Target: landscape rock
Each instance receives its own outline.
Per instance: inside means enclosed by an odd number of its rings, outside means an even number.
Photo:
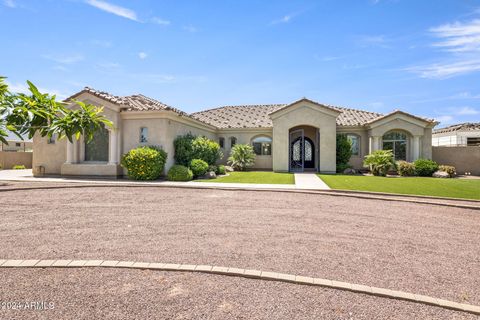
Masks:
[[[209,172],[207,172],[204,176],[205,179],[215,179],[216,177],[216,176],[215,172],[211,171]]]
[[[357,173],[355,169],[351,168],[346,168],[343,172],[343,174],[352,175],[356,174]]]
[[[225,166],[225,171],[228,172],[232,172],[235,170],[230,166]]]
[[[450,178],[450,176],[447,172],[441,171],[438,171],[434,172],[432,176],[436,178]]]

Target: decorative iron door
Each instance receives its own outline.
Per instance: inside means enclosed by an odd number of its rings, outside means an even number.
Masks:
[[[290,171],[295,172],[302,172],[304,169],[304,129],[301,129],[290,132],[290,144],[289,142],[290,150],[289,155]]]

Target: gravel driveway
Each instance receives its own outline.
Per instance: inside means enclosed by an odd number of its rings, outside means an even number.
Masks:
[[[205,190],[144,187],[90,187],[82,188],[1,192],[0,257],[12,259],[33,258],[39,259],[58,258],[130,260],[219,265],[299,274],[418,293],[465,303],[480,305],[480,211],[418,204],[292,193]],[[276,295],[285,294],[277,289],[286,286],[299,294],[317,295],[319,290],[330,295],[341,295],[339,305],[346,306],[344,299],[357,303],[357,295],[304,287],[296,289],[290,284],[260,283],[264,291]],[[368,308],[395,303],[386,299],[362,296],[358,303]],[[223,280],[236,285],[246,280],[229,278],[225,280],[214,278],[215,286],[225,287]],[[171,275],[176,279],[203,279],[209,275]],[[2,281],[8,280],[20,272],[2,271]],[[87,274],[102,280],[91,271],[75,271],[76,274]],[[58,277],[65,271],[55,271],[53,278]],[[398,302],[403,309],[412,304]],[[100,271],[111,276],[115,271]],[[29,277],[40,271],[30,271]],[[428,308],[414,305],[418,310]],[[235,294],[227,290],[225,294]]]

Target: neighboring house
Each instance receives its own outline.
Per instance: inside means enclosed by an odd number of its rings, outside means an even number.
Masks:
[[[453,125],[447,127],[434,130],[432,134],[432,146],[480,146],[480,123],[462,123]]]
[[[340,133],[347,134],[353,145],[351,164],[357,168],[361,168],[364,155],[380,149],[393,149],[397,160],[413,161],[418,158],[432,158],[432,128],[437,124],[434,120],[422,118],[397,110],[385,115],[373,112],[324,105],[305,98],[288,104],[237,106],[227,106],[189,114],[142,95],[119,97],[90,88],[86,88],[68,99],[75,99],[104,107],[104,113],[114,124],[115,130],[104,129],[96,133],[92,142],[86,144],[82,138],[72,143],[65,140],[57,141],[34,136],[34,174],[41,170],[47,174],[78,175],[100,175],[113,176],[125,173],[119,164],[122,155],[131,149],[143,145],[159,145],[168,152],[166,170],[175,163],[173,142],[176,137],[190,132],[196,135],[202,135],[219,142],[225,157],[220,161],[225,162],[234,144],[252,144],[257,155],[254,168],[282,172],[307,170],[325,172],[336,172],[336,135]]]
[[[12,133],[8,133],[10,134],[6,137],[8,144],[6,144],[2,142],[0,142],[0,153],[1,151],[10,152],[31,152],[33,149],[33,141],[30,139],[26,138],[23,140],[21,139],[17,136]]]

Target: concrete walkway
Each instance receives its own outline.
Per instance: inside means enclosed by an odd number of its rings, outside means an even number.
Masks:
[[[84,183],[97,183],[123,185],[157,185],[173,187],[191,187],[212,188],[255,189],[267,189],[271,190],[278,189],[299,189],[322,190],[329,190],[329,187],[313,173],[295,173],[295,184],[261,184],[239,183],[198,182],[198,181],[181,182],[165,181],[136,181],[125,179],[81,177],[49,176],[45,177],[34,177],[30,168],[25,170],[0,170],[0,181],[48,182],[61,182]]]
[[[295,187],[298,189],[320,190],[328,190],[331,188],[326,184],[314,173],[295,173]]]
[[[112,268],[145,269],[167,271],[194,272],[206,273],[250,278],[255,279],[286,282],[303,285],[319,286],[323,287],[360,293],[387,298],[409,301],[473,314],[480,315],[480,307],[474,305],[464,304],[423,295],[363,285],[320,278],[316,278],[291,274],[285,274],[268,271],[206,265],[163,263],[137,262],[133,261],[103,260],[75,260],[71,259],[59,260],[10,260],[0,259],[0,268],[83,268],[87,267]]]

